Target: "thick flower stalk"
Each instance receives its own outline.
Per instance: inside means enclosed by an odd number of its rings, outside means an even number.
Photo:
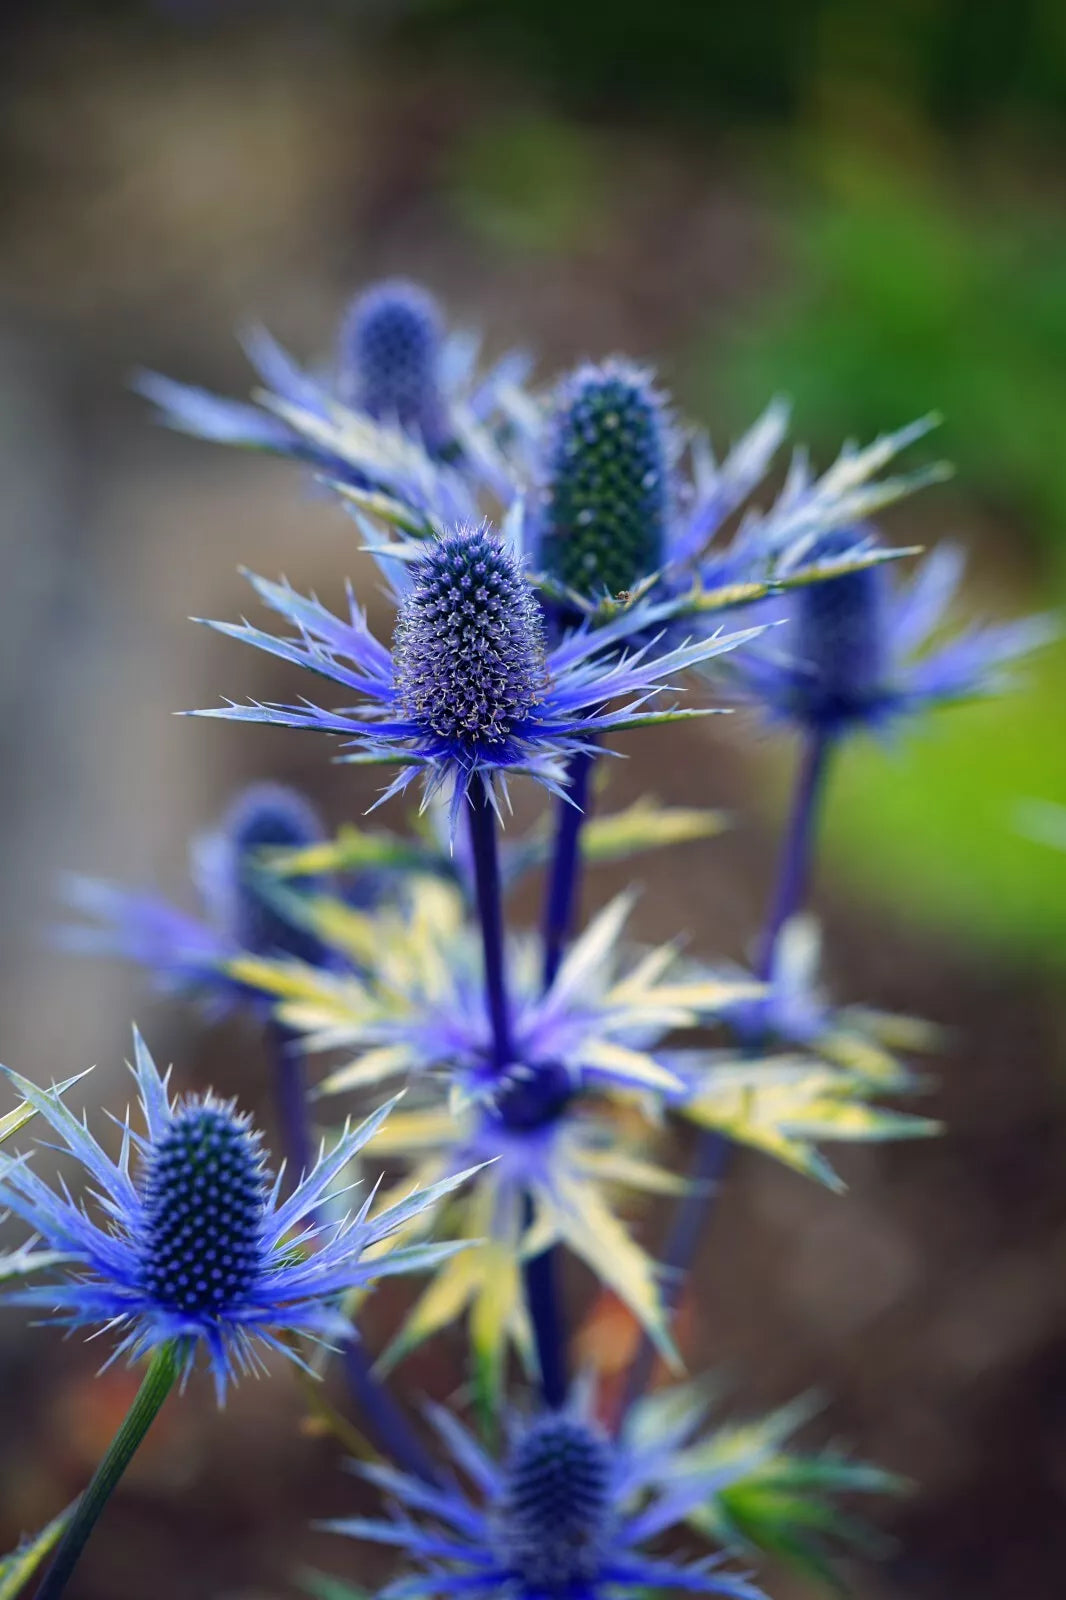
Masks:
[[[669,1482],[672,1453],[687,1441],[692,1427],[673,1427],[673,1437],[610,1439],[591,1414],[588,1394],[561,1410],[510,1420],[508,1447],[499,1459],[489,1454],[453,1416],[434,1407],[429,1416],[465,1482],[455,1476],[438,1492],[387,1468],[358,1468],[397,1504],[393,1517],[340,1519],[325,1525],[336,1533],[402,1550],[416,1567],[381,1592],[387,1597],[509,1596],[516,1600],[597,1600],[664,1592],[722,1596],[732,1600],[762,1600],[762,1592],[744,1576],[724,1570],[725,1555],[715,1549],[691,1559],[677,1552],[676,1535],[694,1509],[711,1501],[716,1491],[743,1471],[742,1462],[692,1471]],[[648,1547],[673,1534],[674,1554],[658,1554]]]

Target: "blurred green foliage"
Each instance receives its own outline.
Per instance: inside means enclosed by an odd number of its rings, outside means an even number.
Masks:
[[[570,98],[699,119],[793,117],[807,109],[827,73],[849,73],[869,67],[892,73],[927,114],[956,125],[1023,104],[1049,114],[1066,110],[1066,11],[1058,0],[888,0],[874,7],[849,0],[771,0],[732,6],[703,5],[690,0],[512,0],[410,0],[402,28],[417,47],[488,56]]]
[[[940,439],[959,470],[950,515],[929,502],[919,526],[966,539],[967,501],[987,534],[994,521],[1012,548],[996,573],[994,542],[986,537],[973,565],[982,593],[969,589],[958,611],[1001,616],[1062,605],[1066,581],[1066,222],[1016,197],[1012,208],[967,212],[965,184],[935,182],[928,172],[840,147],[820,162],[824,187],[794,209],[783,232],[783,288],[752,307],[743,324],[705,348],[695,386],[749,410],[774,391],[794,399],[797,435],[827,454],[845,436],[865,438],[934,407],[947,415]],[[1018,802],[1029,796],[1066,802],[1066,649],[1056,645],[1022,671],[1019,691],[987,704],[945,712],[886,748],[868,744],[847,751],[830,797],[828,862],[871,893],[1004,954],[1061,961],[1066,954],[1066,863],[1018,833]],[[909,539],[906,513],[893,526]]]
[[[595,139],[564,119],[526,111],[473,124],[458,142],[450,163],[450,185],[456,209],[468,227],[488,243],[507,250],[551,253],[576,250],[596,235],[605,223],[605,170]]]
[[[1020,802],[1032,795],[1066,801],[1066,740],[1063,736],[1066,699],[1066,648],[1060,643],[1033,662],[1019,691],[996,700],[934,714],[926,726],[908,732],[896,746],[857,745],[844,754],[830,795],[824,861],[870,894],[908,914],[917,911],[958,940],[980,945],[993,955],[1060,965],[1066,960],[1066,857],[1024,835],[1018,824]]]
[[[830,158],[830,194],[800,206],[784,230],[784,288],[756,307],[729,350],[713,352],[714,383],[750,408],[769,392],[781,389],[794,399],[799,434],[828,446],[848,434],[866,437],[935,408],[947,417],[940,445],[955,462],[965,489],[983,494],[995,508],[1022,515],[1032,529],[1066,561],[1066,260],[1066,219],[1017,200],[1009,209],[968,215],[962,174],[951,187],[869,156],[841,149]]]

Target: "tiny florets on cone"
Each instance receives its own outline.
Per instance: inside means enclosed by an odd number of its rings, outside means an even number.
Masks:
[[[405,715],[426,732],[452,746],[460,757],[502,745],[538,702],[545,682],[544,631],[536,600],[517,558],[488,527],[461,527],[439,538],[414,568],[412,588],[400,607],[395,637],[397,699]]]
[[[235,800],[222,824],[221,835],[224,844],[225,876],[230,880],[223,886],[232,936],[243,949],[255,955],[287,955],[316,965],[323,957],[321,942],[284,918],[270,901],[264,853],[274,849],[299,849],[323,841],[326,833],[315,810],[301,794],[280,784],[253,784]],[[325,887],[319,879],[299,877],[288,880],[291,887],[306,894]]]
[[[498,1525],[501,1556],[529,1593],[570,1594],[575,1587],[594,1578],[601,1567],[612,1507],[610,1446],[597,1428],[584,1420],[564,1414],[547,1416],[533,1424],[517,1441],[507,1467]]]
[[[403,428],[420,432],[432,449],[440,442],[442,407],[439,373],[443,326],[439,309],[433,297],[418,285],[401,280],[389,280],[370,287],[354,302],[346,318],[341,337],[340,398],[378,420],[395,421]]]
[[[143,1290],[165,1311],[194,1318],[222,1317],[239,1307],[260,1278],[263,1264],[262,1232],[268,1188],[258,1136],[232,1107],[210,1099],[195,1099],[177,1109],[165,1133],[150,1150],[144,1186],[144,1226],[141,1244]]]
[[[661,566],[669,516],[669,428],[663,402],[645,371],[617,360],[600,366],[583,366],[564,382],[558,397],[546,451],[539,543],[539,564],[548,575],[586,598],[626,591]]]

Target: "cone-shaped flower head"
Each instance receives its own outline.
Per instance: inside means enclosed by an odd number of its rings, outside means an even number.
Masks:
[[[663,565],[670,511],[670,436],[664,404],[645,371],[622,360],[581,367],[561,385],[547,441],[537,563],[546,574],[586,600],[629,590]]]
[[[1011,685],[1010,667],[1056,635],[1058,628],[1051,618],[1037,616],[1003,624],[971,625],[951,634],[944,623],[963,572],[963,560],[957,548],[942,545],[925,559],[910,583],[902,583],[886,566],[876,565],[801,587],[769,608],[786,616],[786,626],[768,637],[773,648],[759,646],[729,665],[729,675],[747,698],[764,705],[774,717],[832,735],[879,727],[933,707],[996,692]],[[861,524],[821,535],[810,547],[815,560],[830,562],[851,551],[878,549],[877,535]]]
[[[202,438],[284,455],[349,488],[379,491],[440,521],[477,515],[477,496],[482,488],[507,505],[516,488],[513,468],[497,442],[498,425],[513,406],[533,409],[522,388],[532,363],[522,351],[509,351],[487,370],[478,370],[479,338],[466,330],[448,330],[435,298],[417,284],[393,279],[372,285],[354,299],[341,323],[330,369],[325,375],[300,365],[262,328],[249,329],[243,341],[258,381],[253,403],[226,398],[151,372],[140,373],[136,385],[168,425]]]
[[[274,849],[299,849],[321,842],[326,836],[317,812],[300,793],[278,784],[266,783],[251,785],[234,802],[224,820],[218,838],[219,891],[226,924],[241,948],[260,955],[282,954],[314,964],[323,957],[320,943],[285,920],[270,896],[270,880],[265,867],[265,853]],[[320,880],[305,878],[294,881],[308,892],[320,892],[326,885]]]
[[[546,1415],[534,1423],[516,1440],[505,1472],[496,1541],[502,1564],[515,1573],[527,1591],[567,1595],[594,1579],[603,1562],[612,1519],[612,1478],[610,1446],[601,1431],[580,1417],[562,1413]]]
[[[874,708],[883,694],[888,670],[890,578],[886,567],[873,566],[800,588],[788,603],[794,617],[794,652],[805,673],[805,716],[822,724],[834,724],[860,718]],[[855,546],[855,532],[841,531],[820,541],[818,556],[822,561],[845,555]]]
[[[143,1286],[157,1304],[184,1316],[223,1316],[242,1305],[262,1269],[261,1235],[268,1190],[259,1137],[233,1107],[204,1099],[193,1099],[178,1107],[167,1130],[148,1153],[144,1183],[144,1231],[142,1245]]]
[[[354,1331],[339,1308],[344,1294],[386,1275],[432,1267],[454,1252],[456,1245],[405,1245],[380,1253],[372,1250],[457,1185],[450,1181],[414,1193],[370,1218],[370,1198],[353,1216],[330,1226],[320,1220],[322,1205],[389,1114],[388,1104],[353,1131],[348,1129],[285,1199],[267,1172],[258,1134],[234,1107],[209,1095],[174,1103],[140,1036],[135,1034],[135,1076],[146,1127],[143,1136],[124,1123],[119,1158],[113,1161],[56,1094],[9,1073],[16,1087],[81,1163],[103,1215],[100,1222],[65,1192],[52,1191],[24,1160],[0,1157],[0,1207],[21,1218],[55,1257],[43,1274],[56,1280],[8,1294],[6,1303],[36,1306],[69,1326],[104,1325],[123,1334],[117,1353],[137,1357],[165,1342],[179,1340],[185,1372],[205,1348],[221,1400],[230,1378],[259,1364],[257,1344],[292,1357],[289,1336],[303,1335],[318,1343],[344,1342]]]
[[[491,758],[537,702],[544,686],[545,662],[542,622],[533,594],[516,557],[486,527],[456,530],[442,537],[417,566],[411,590],[401,603],[394,641],[397,698],[402,712],[426,733],[465,750],[471,762]]]
[[[210,624],[221,632],[310,670],[343,688],[344,704],[333,711],[311,702],[231,704],[198,714],[347,735],[357,752],[351,759],[395,764],[401,769],[385,794],[401,793],[422,773],[428,794],[450,791],[452,832],[474,777],[497,780],[522,771],[558,793],[565,775],[565,760],[596,736],[691,715],[685,711],[649,709],[648,702],[674,684],[685,669],[753,639],[751,630],[710,635],[690,644],[653,652],[645,646],[623,654],[638,628],[658,625],[664,618],[654,607],[594,628],[582,627],[546,650],[537,603],[509,525],[501,535],[486,524],[458,523],[411,547],[403,558],[388,562],[400,611],[391,652],[369,633],[365,613],[351,600],[344,620],[283,584],[251,579],[261,599],[293,625],[292,637],[275,637],[249,624]]]
[[[338,382],[339,399],[377,420],[397,422],[405,431],[419,433],[432,451],[442,445],[443,411],[439,374],[444,329],[441,314],[434,297],[417,285],[403,280],[387,280],[368,288],[352,305],[342,327]]]
[[[730,1463],[687,1460],[680,1454],[706,1413],[697,1396],[689,1397],[684,1417],[675,1406],[670,1426],[640,1436],[626,1425],[619,1439],[610,1441],[590,1414],[592,1396],[585,1384],[565,1410],[540,1414],[525,1422],[505,1415],[510,1443],[501,1460],[492,1458],[452,1415],[434,1406],[428,1414],[456,1465],[475,1488],[471,1495],[455,1474],[438,1489],[386,1467],[368,1466],[357,1469],[388,1494],[396,1507],[391,1520],[360,1517],[326,1524],[336,1533],[402,1550],[418,1565],[380,1593],[396,1600],[436,1600],[453,1595],[480,1595],[517,1600],[602,1600],[668,1592],[726,1596],[733,1600],[764,1600],[760,1592],[742,1575],[722,1571],[722,1554],[707,1553],[695,1560],[650,1554],[646,1546],[682,1526],[696,1508],[708,1504],[724,1485],[739,1479],[748,1462],[740,1451]]]
[[[161,896],[82,876],[68,876],[63,885],[68,904],[97,924],[63,929],[66,947],[94,954],[118,955],[149,970],[162,988],[194,991],[211,1004],[223,1007],[248,997],[225,975],[221,965],[240,951],[301,960],[312,965],[333,962],[320,940],[287,917],[268,858],[270,850],[307,848],[324,840],[324,830],[315,809],[296,790],[273,783],[255,783],[238,794],[217,826],[193,839],[190,848],[190,877],[201,901],[200,915],[193,915]],[[287,880],[306,893],[328,893],[334,880],[323,874]]]

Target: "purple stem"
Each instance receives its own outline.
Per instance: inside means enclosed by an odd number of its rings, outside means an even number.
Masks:
[[[777,940],[784,925],[800,909],[806,898],[811,873],[816,821],[830,754],[833,747],[831,734],[815,729],[806,734],[796,778],[793,802],[781,854],[772,909],[763,934],[756,971],[761,980],[767,981],[772,973]]]
[[[362,1341],[355,1337],[344,1346],[343,1353],[345,1372],[350,1392],[358,1408],[360,1419],[374,1444],[400,1468],[430,1484],[439,1485],[441,1481],[438,1471],[392,1395],[374,1374]]]
[[[587,816],[590,781],[597,751],[580,751],[571,758],[567,778],[567,799],[560,801],[554,851],[549,871],[543,921],[543,986],[546,991],[556,978],[571,927],[581,879],[580,834]],[[526,1295],[538,1354],[544,1403],[552,1408],[564,1405],[568,1386],[565,1336],[558,1289],[559,1251],[555,1245],[527,1263],[524,1269]]]
[[[524,1271],[525,1289],[538,1357],[542,1394],[545,1406],[557,1408],[565,1404],[568,1387],[566,1344],[562,1321],[557,1277],[560,1253],[557,1247],[553,1246],[525,1263]]]
[[[493,1038],[493,1063],[497,1071],[504,1069],[513,1059],[509,1007],[505,970],[503,924],[496,835],[496,817],[484,778],[476,774],[470,785],[470,832],[474,865],[477,903],[483,945],[487,1002]]]
[[[401,1468],[433,1483],[440,1482],[433,1465],[401,1409],[373,1373],[362,1341],[353,1337],[342,1349],[349,1390],[368,1433],[375,1445]],[[314,1161],[312,1132],[308,1108],[305,1055],[295,1035],[276,1022],[269,1023],[269,1035],[275,1063],[276,1096],[286,1159],[289,1191],[298,1185],[301,1175],[310,1171]]]
[[[792,806],[779,861],[775,893],[761,943],[756,971],[760,979],[767,982],[772,973],[775,948],[783,926],[803,905],[809,886],[818,813],[832,746],[831,736],[818,729],[807,733],[796,778]],[[687,1273],[693,1263],[706,1222],[708,1208],[723,1176],[732,1150],[732,1141],[710,1128],[699,1133],[689,1179],[693,1186],[679,1202],[665,1247],[662,1263],[664,1277],[663,1298],[668,1313],[675,1311]],[[644,1394],[654,1366],[654,1350],[647,1336],[643,1337],[627,1381],[623,1415]]]
[[[589,810],[590,777],[596,760],[596,751],[579,751],[570,761],[567,783],[567,800],[559,802],[558,825],[545,905],[543,925],[544,952],[543,985],[546,990],[555,979],[570,931],[581,882],[580,834]]]
[[[291,1192],[313,1165],[312,1138],[307,1106],[306,1057],[296,1036],[273,1019],[269,1025],[269,1038],[274,1061],[276,1102],[286,1163],[287,1189]]]

